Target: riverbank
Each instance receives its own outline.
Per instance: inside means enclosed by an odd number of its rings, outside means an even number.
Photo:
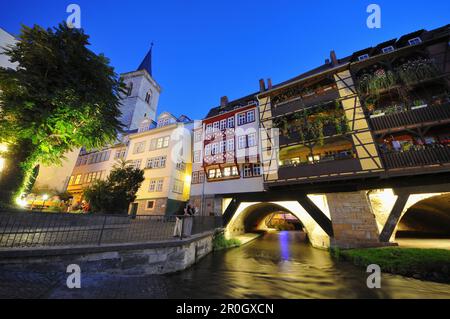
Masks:
[[[341,260],[352,262],[355,265],[365,267],[371,264],[378,264],[383,272],[396,274],[417,279],[425,280],[443,283],[450,283],[450,250],[440,249],[425,249],[411,248],[389,247],[383,248],[374,248],[346,250],[334,250],[333,255]]]

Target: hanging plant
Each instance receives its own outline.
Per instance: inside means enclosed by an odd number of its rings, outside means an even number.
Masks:
[[[405,84],[409,85],[438,76],[440,72],[433,60],[420,58],[415,60],[409,61],[401,65],[397,70],[399,77]]]

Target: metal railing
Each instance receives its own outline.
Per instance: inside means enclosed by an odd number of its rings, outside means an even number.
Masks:
[[[83,215],[36,213],[0,213],[0,248],[21,248],[44,247],[73,246],[97,246],[108,244],[136,243],[157,241],[178,240],[194,235],[213,230],[221,227],[221,217],[209,216],[197,216],[193,217],[179,216],[146,215],[130,216],[104,215]]]

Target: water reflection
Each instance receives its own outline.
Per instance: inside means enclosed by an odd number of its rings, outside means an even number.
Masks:
[[[278,233],[269,233],[249,244],[237,249],[213,253],[189,270],[172,275],[165,276],[168,298],[328,298],[450,298],[450,285],[427,282],[387,274],[383,274],[381,283],[382,289],[369,289],[366,285],[367,275],[364,270],[345,263],[337,262],[331,258],[326,251],[315,249],[304,243],[299,233],[293,232],[282,232]]]

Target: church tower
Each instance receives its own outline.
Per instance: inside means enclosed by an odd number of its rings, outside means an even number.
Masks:
[[[120,119],[126,130],[132,130],[137,129],[144,118],[155,120],[158,103],[161,89],[157,82],[152,77],[152,44],[151,48],[139,66],[136,71],[121,74],[121,77],[126,86],[126,94],[121,96],[121,107],[122,115]]]

